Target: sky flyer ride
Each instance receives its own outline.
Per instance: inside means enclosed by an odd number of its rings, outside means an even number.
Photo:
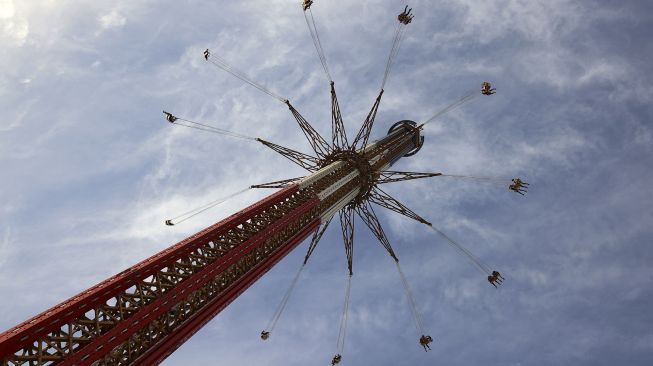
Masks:
[[[260,143],[278,153],[307,171],[305,176],[253,185],[166,220],[168,227],[179,224],[251,189],[278,189],[275,193],[230,216],[5,332],[0,335],[0,358],[3,366],[34,365],[151,365],[160,363],[303,241],[311,236],[307,253],[301,266],[261,335],[261,339],[269,340],[309,259],[327,228],[336,217],[340,224],[346,255],[348,274],[335,354],[331,361],[332,365],[342,363],[348,322],[353,271],[355,221],[359,220],[367,226],[393,260],[405,291],[418,334],[418,342],[427,352],[434,338],[428,333],[399,260],[376,214],[376,209],[388,209],[427,226],[471,261],[493,287],[498,287],[504,280],[503,276],[427,220],[387,193],[381,186],[416,179],[447,177],[507,185],[510,190],[523,196],[529,184],[516,177],[510,181],[497,178],[451,175],[434,172],[411,172],[391,170],[400,158],[414,156],[424,145],[424,130],[430,123],[481,95],[493,95],[496,91],[489,82],[483,82],[480,89],[466,94],[424,122],[402,120],[392,124],[384,138],[370,142],[370,137],[385,88],[407,27],[413,20],[412,10],[407,7],[398,15],[394,37],[378,96],[355,136],[347,136],[336,92],[311,8],[314,1],[304,0],[301,7],[322,67],[330,85],[331,101],[331,136],[328,142],[289,101],[259,83],[208,49],[202,54],[205,60],[283,103],[288,108],[311,146],[311,153],[303,153],[261,138],[229,131],[207,123],[193,121],[164,110],[164,117],[170,124]]]

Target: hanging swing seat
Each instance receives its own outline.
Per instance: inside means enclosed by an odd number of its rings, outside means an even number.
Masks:
[[[269,339],[270,335],[270,332],[268,331],[262,331],[260,336],[262,340],[265,340]]]

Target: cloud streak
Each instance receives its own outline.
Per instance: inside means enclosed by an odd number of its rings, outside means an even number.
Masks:
[[[650,5],[634,2],[615,5],[600,1],[481,1],[411,2],[416,13],[386,89],[372,137],[381,137],[392,123],[405,118],[422,121],[484,80],[492,81],[500,93],[475,100],[427,127],[425,147],[414,157],[400,160],[396,169],[509,178],[520,176],[533,185],[527,197],[517,197],[503,187],[441,177],[389,186],[386,190],[507,275],[506,285],[496,292],[468,261],[425,227],[380,209],[379,216],[400,259],[435,344],[434,352],[421,352],[401,285],[389,258],[360,222],[357,226],[351,323],[343,365],[435,364],[542,365],[646,365],[653,357],[651,325],[653,240],[651,187],[651,86]],[[207,46],[280,95],[287,97],[325,137],[330,130],[329,86],[321,72],[299,5],[289,1],[218,2],[122,1],[110,3],[2,2],[0,9],[0,69],[0,106],[4,116],[0,129],[0,163],[5,174],[0,182],[0,298],[18,301],[0,301],[0,328],[6,329],[249,204],[270,192],[254,191],[171,229],[162,224],[166,218],[251,184],[302,175],[302,171],[258,144],[171,127],[163,118],[162,109],[240,133],[259,136],[306,152],[310,149],[284,105],[208,65],[200,55]],[[261,345],[258,335],[302,261],[306,244],[292,253],[165,362],[170,365],[219,364],[311,365],[328,363],[334,350],[347,269],[338,230],[330,229],[318,247],[271,340]],[[313,8],[350,137],[359,127],[378,92],[397,14],[404,7],[377,0],[369,2],[317,2]]]

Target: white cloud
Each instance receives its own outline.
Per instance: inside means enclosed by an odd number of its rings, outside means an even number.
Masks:
[[[591,83],[597,81],[606,81],[615,82],[624,80],[627,76],[628,64],[618,64],[609,62],[606,60],[597,60],[586,67],[582,75],[579,77],[578,82],[585,84]]]
[[[3,36],[9,39],[10,43],[21,47],[26,41],[29,34],[29,23],[24,17],[17,15],[13,1],[14,0],[3,0],[0,3],[0,43],[2,40]]]
[[[116,10],[114,10],[109,13],[102,15],[98,18],[98,20],[103,29],[119,28],[124,26],[126,24],[127,18]]]
[[[650,122],[636,111],[651,97],[650,72],[633,73],[635,67],[628,54],[597,57],[592,52],[608,46],[600,36],[582,48],[577,37],[593,35],[591,25],[602,11],[574,1],[476,1],[421,2],[382,101],[374,132],[379,137],[396,119],[426,117],[487,77],[497,80],[499,95],[476,100],[428,127],[423,151],[398,163],[397,169],[508,177],[523,172],[536,179],[529,197],[509,196],[508,189],[447,178],[409,182],[387,190],[489,262],[505,264],[508,280],[503,290],[494,292],[468,261],[427,229],[403,217],[379,212],[415,292],[420,309],[442,348],[425,356],[417,347],[399,283],[385,252],[370,238],[367,228],[357,224],[353,319],[346,361],[354,365],[432,364],[435,356],[450,364],[517,364],[537,364],[521,349],[553,349],[561,343],[548,328],[532,333],[535,312],[556,328],[574,321],[588,346],[601,346],[592,322],[567,317],[583,297],[602,304],[602,294],[627,293],[629,301],[648,299],[646,262],[642,267],[634,241],[645,243],[651,232],[644,196],[649,185]],[[286,107],[204,62],[200,52],[208,46],[276,92],[289,97],[307,119],[326,135],[330,128],[329,93],[297,3],[206,1],[189,8],[184,2],[157,3],[149,0],[120,3],[119,11],[90,2],[23,11],[23,2],[2,2],[0,32],[21,16],[29,27],[23,38],[35,46],[25,54],[15,35],[20,28],[12,24],[0,81],[4,93],[0,103],[7,119],[0,124],[0,162],[9,179],[0,180],[0,203],[20,197],[20,205],[0,209],[6,227],[0,253],[10,246],[17,261],[5,262],[0,273],[0,298],[22,298],[21,307],[0,302],[1,323],[5,328],[165,247],[268,193],[262,191],[243,196],[173,228],[163,226],[163,219],[250,184],[300,175],[302,171],[260,145],[170,126],[162,118],[161,110],[308,151],[306,143]],[[262,347],[256,336],[302,258],[301,248],[272,270],[166,362],[170,364],[211,364],[217,355],[236,364],[305,365],[331,357],[325,343],[334,342],[344,283],[344,256],[336,222],[313,256],[302,295],[292,299],[277,335]],[[314,9],[350,137],[376,98],[397,9],[378,0],[371,2],[317,2]],[[98,29],[123,28],[127,24],[153,32],[117,32],[106,38],[93,36]],[[607,108],[619,110],[634,104],[632,115],[618,123],[604,115]],[[614,334],[628,329],[608,316]],[[561,355],[558,364],[583,364]],[[625,267],[640,268],[630,280]],[[47,282],[56,270],[59,286]],[[484,358],[499,354],[506,358],[496,362]],[[487,339],[513,339],[501,345]],[[605,252],[614,266],[604,266]],[[616,182],[615,176],[638,177]],[[8,280],[21,272],[20,283]],[[615,88],[603,96],[604,85]],[[11,245],[19,235],[21,246]],[[628,315],[631,305],[621,303]]]
[[[13,0],[3,0],[1,1],[0,2],[0,19],[5,19],[12,18],[15,14],[15,9],[14,5]]]

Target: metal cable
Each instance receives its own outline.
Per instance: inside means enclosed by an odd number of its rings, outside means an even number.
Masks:
[[[395,29],[395,33],[390,53],[387,61],[383,79],[381,89],[384,89],[386,83],[399,48],[401,40],[406,27],[403,23],[399,23]]]
[[[401,278],[408,300],[411,309],[411,313],[413,317],[417,329],[420,334],[425,334],[423,325],[423,321],[419,312],[416,306],[413,295],[407,280],[401,268],[398,259],[395,263]]]
[[[422,124],[422,127],[432,122],[438,118],[460,107],[473,99],[479,94],[475,92],[469,92],[434,115]]]
[[[298,271],[292,281],[290,286],[284,295],[273,316],[268,323],[266,330],[271,333],[274,329],[282,314],[285,309],[290,298],[295,288],[299,278],[305,266],[304,263]]]
[[[460,244],[455,241],[434,226],[433,225],[429,225],[430,228],[441,236],[451,245],[469,258],[477,267],[482,272],[489,275],[491,274],[492,270],[477,257],[475,256],[468,250]]]
[[[319,35],[314,17],[311,8],[304,12],[305,19],[311,35],[315,48],[325,73],[330,82],[332,78],[329,71],[327,62],[325,54],[320,40]],[[306,13],[308,12],[310,13],[310,20]]]
[[[342,355],[344,353],[344,349],[346,334],[348,319],[348,312],[350,304],[351,284],[352,275],[348,275],[348,280],[347,287],[346,291],[342,317],[341,319],[339,333],[337,343],[337,353]]]
[[[251,189],[251,186],[241,190],[223,197],[194,209],[184,213],[166,221],[170,226],[181,223],[197,215],[226,201]]]
[[[175,125],[182,126],[195,129],[227,136],[243,139],[250,140],[256,140],[256,138],[252,137],[242,134],[226,130],[209,125],[205,124],[182,118],[177,117],[177,120],[185,122],[189,124],[180,123],[176,121],[171,124]]]
[[[398,23],[397,27],[395,29],[395,34],[393,42],[389,56],[386,64],[386,68],[384,74],[384,78],[382,84],[382,88],[384,87],[395,57],[396,53],[397,43],[399,42],[401,33],[403,28],[404,28],[402,23]]]
[[[283,103],[285,103],[286,99],[271,91],[262,85],[257,83],[251,79],[243,72],[230,65],[227,61],[218,56],[208,53],[210,55],[206,56],[206,60],[210,62],[222,70],[226,71],[232,75],[256,88],[261,91],[278,100]]]
[[[475,181],[480,182],[484,182],[492,184],[501,185],[501,186],[508,185],[509,179],[500,178],[496,177],[478,177],[474,176],[454,175],[443,174],[440,176],[445,177],[449,177],[459,179]]]

